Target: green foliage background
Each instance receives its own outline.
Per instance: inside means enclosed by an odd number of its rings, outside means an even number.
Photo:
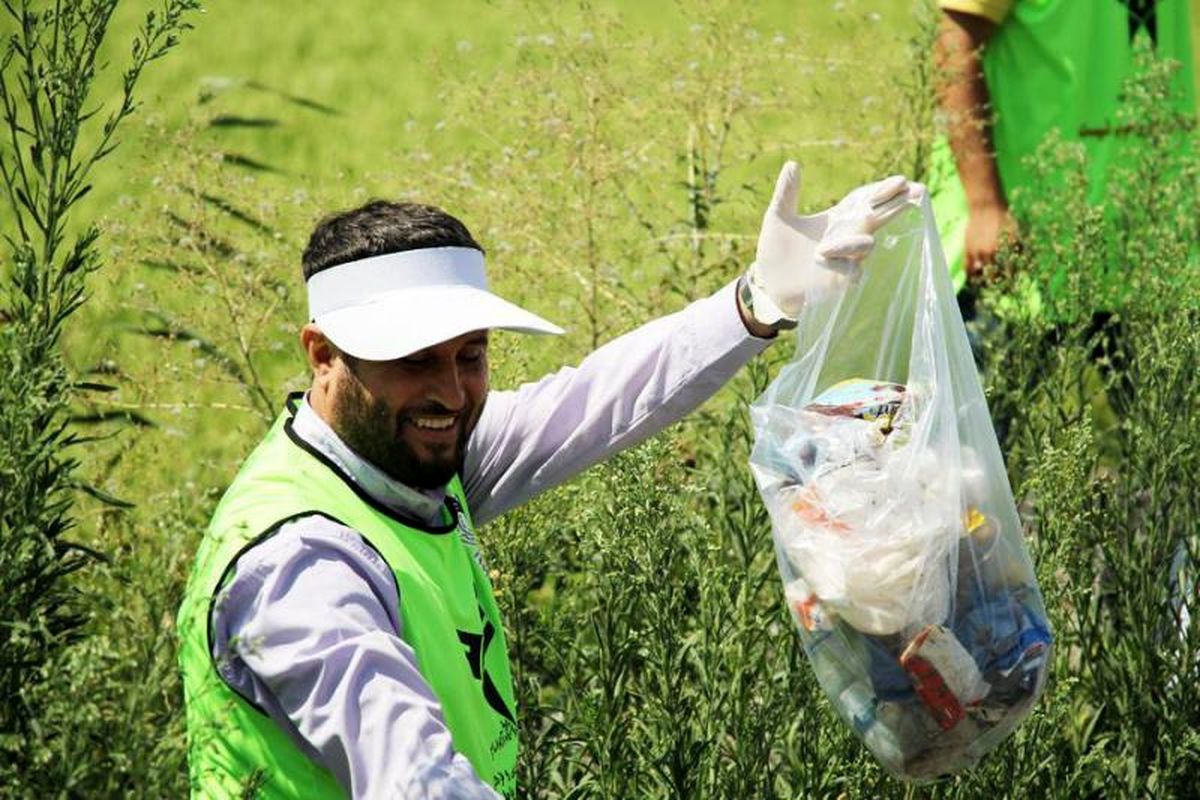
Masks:
[[[854,185],[894,171],[920,175],[931,126],[928,6],[884,0],[632,3],[470,2],[297,4],[213,2],[181,48],[146,77],[142,107],[79,217],[103,220],[105,262],[65,344],[75,374],[115,383],[117,392],[76,398],[75,425],[106,439],[79,452],[87,481],[133,507],[81,501],[80,540],[110,557],[75,579],[94,612],[86,637],[66,650],[39,691],[47,714],[29,743],[43,769],[0,791],[14,796],[177,797],[188,791],[173,620],[193,552],[216,500],[289,391],[307,380],[296,336],[305,308],[298,256],[317,216],[377,196],[425,199],[461,215],[488,250],[490,275],[500,292],[571,328],[561,339],[496,338],[492,383],[503,389],[579,358],[600,342],[731,281],[751,258],[760,214],[781,161],[795,156],[806,170],[801,205],[822,208]],[[989,399],[1010,443],[1010,470],[1060,641],[1053,680],[1035,715],[976,771],[933,787],[909,788],[885,776],[821,696],[781,604],[767,521],[745,464],[751,434],[744,408],[791,352],[780,343],[691,418],[667,434],[500,520],[481,533],[509,625],[522,710],[522,784],[529,797],[1190,796],[1200,775],[1195,625],[1182,644],[1163,625],[1174,609],[1165,576],[1180,539],[1195,534],[1196,496],[1178,476],[1197,472],[1197,339],[1187,314],[1196,293],[1173,286],[1129,314],[1133,392],[1114,412],[1114,373],[1096,370],[1086,327],[1068,328],[1048,351],[1044,325],[1008,319],[990,341]],[[1048,259],[1095,257],[1117,225],[1128,241],[1165,241],[1154,253],[1121,251],[1132,270],[1187,275],[1197,215],[1163,226],[1165,211],[1195,208],[1195,162],[1161,171],[1137,218],[1076,223],[1065,200],[1012,263],[1033,274]],[[146,5],[124,2],[106,46],[119,53]]]

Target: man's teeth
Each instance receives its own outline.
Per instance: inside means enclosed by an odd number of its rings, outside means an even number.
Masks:
[[[449,428],[454,424],[455,418],[451,417],[425,418],[416,416],[413,420],[414,424],[418,427],[436,430],[443,430]]]

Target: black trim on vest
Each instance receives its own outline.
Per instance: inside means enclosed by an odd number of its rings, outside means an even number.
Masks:
[[[271,716],[263,707],[244,695],[221,674],[221,670],[212,654],[212,613],[216,608],[217,597],[221,595],[221,589],[241,557],[273,536],[286,524],[310,517],[322,517],[345,528],[350,526],[336,517],[332,517],[323,511],[310,510],[301,511],[272,524],[261,533],[243,545],[229,562],[221,573],[221,578],[209,599],[208,619],[205,620],[205,642],[208,646],[209,658],[219,678],[232,692],[265,717]],[[378,555],[380,561],[387,565],[388,561],[365,535],[359,534],[359,538]],[[396,598],[400,597],[400,588],[396,586]]]
[[[375,510],[406,527],[431,535],[443,535],[451,533],[458,528],[458,503],[448,491],[446,495],[446,505],[450,513],[451,520],[447,525],[436,526],[401,513],[374,498],[361,487],[334,462],[299,436],[293,429],[292,424],[294,417],[296,402],[304,397],[302,391],[288,395],[286,406],[290,414],[284,425],[284,431],[293,444],[315,459],[332,472],[360,499]]]

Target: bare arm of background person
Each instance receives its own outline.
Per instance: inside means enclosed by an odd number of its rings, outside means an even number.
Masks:
[[[967,199],[969,216],[965,237],[965,258],[968,278],[977,278],[984,267],[993,262],[1003,235],[1015,229],[1000,180],[993,148],[990,119],[990,96],[982,68],[981,51],[997,29],[997,25],[986,17],[945,8],[943,2],[943,13],[935,48],[935,60],[941,73],[939,85],[939,103],[948,120],[949,140]]]

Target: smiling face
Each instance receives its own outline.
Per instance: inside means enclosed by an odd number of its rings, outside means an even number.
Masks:
[[[353,359],[339,352],[314,325],[307,325],[301,335],[315,377],[309,397],[314,409],[350,448],[394,479],[414,488],[429,489],[443,486],[461,469],[466,443],[478,420],[488,391],[487,331],[474,331],[395,360],[381,362]]]

